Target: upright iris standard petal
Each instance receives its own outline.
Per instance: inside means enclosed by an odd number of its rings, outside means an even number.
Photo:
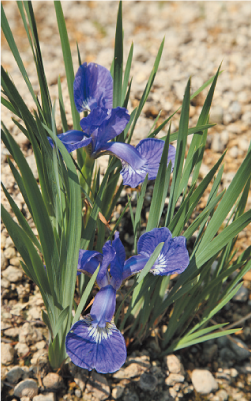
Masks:
[[[113,323],[107,323],[105,328],[100,328],[94,324],[90,315],[87,315],[84,320],[81,320],[74,324],[66,337],[66,351],[74,364],[82,368],[89,370],[96,369],[96,371],[103,374],[116,372],[124,364],[127,355],[125,341],[121,333]]]
[[[91,143],[92,139],[87,135],[84,132],[76,130],[71,130],[64,133],[58,135],[57,138],[61,140],[61,141],[64,145],[69,153],[77,149],[87,146]],[[53,148],[53,143],[52,139],[48,137],[49,142]]]
[[[115,311],[116,303],[116,291],[111,284],[101,288],[95,297],[90,313],[94,323],[95,323],[100,327],[105,327],[107,323],[111,321],[113,317]]]
[[[113,260],[111,261],[110,274],[112,278],[111,281],[111,285],[117,290],[121,286],[122,282],[122,277],[125,260],[126,255],[124,247],[119,237],[119,232],[115,232],[115,238],[112,243],[112,246],[115,251],[115,256]]]
[[[102,123],[110,117],[111,113],[111,109],[100,108],[96,108],[87,116],[80,120],[80,125],[82,129],[86,134],[90,136],[94,131],[100,127]]]
[[[104,67],[95,63],[85,63],[80,66],[75,77],[73,89],[74,89],[74,98],[76,107],[79,113],[83,111],[90,111],[98,107],[103,107],[107,109],[112,109],[113,103],[113,82],[112,77],[109,71]]]
[[[103,255],[103,259],[97,278],[97,283],[99,287],[103,287],[109,284],[109,279],[108,268],[112,260],[114,259],[115,255],[115,251],[111,245],[111,241],[107,241],[104,245],[102,249]]]
[[[170,275],[176,273],[182,273],[187,267],[189,263],[189,255],[186,246],[186,238],[182,236],[172,238],[171,231],[164,227],[165,228],[156,228],[144,234],[139,238],[138,245],[138,250],[139,254],[128,259],[124,266],[123,279],[127,278],[132,274],[139,272],[145,265],[159,243],[164,242],[163,247],[158,257],[150,271],[155,275]]]

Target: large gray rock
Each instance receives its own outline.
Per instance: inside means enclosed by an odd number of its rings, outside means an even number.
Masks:
[[[14,396],[16,396],[20,398],[24,397],[28,397],[32,399],[38,394],[38,386],[37,382],[33,379],[26,379],[17,384],[14,389]]]
[[[9,370],[6,374],[6,378],[8,382],[13,383],[17,383],[23,376],[23,372],[22,368],[18,366],[14,366],[13,368]]]

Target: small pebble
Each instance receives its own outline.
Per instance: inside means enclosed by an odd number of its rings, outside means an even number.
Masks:
[[[157,378],[153,375],[148,373],[145,373],[141,375],[138,384],[141,389],[148,392],[149,391],[154,391],[158,383],[158,382]]]
[[[237,292],[232,299],[232,301],[236,302],[240,302],[243,303],[247,302],[249,296],[249,292],[247,288],[242,285],[238,291]]]
[[[112,396],[114,399],[118,399],[123,395],[125,388],[120,386],[115,386],[112,391]]]
[[[1,363],[6,366],[12,364],[14,360],[14,349],[10,344],[1,342]]]
[[[53,391],[59,390],[59,389],[63,387],[63,380],[61,376],[60,377],[57,373],[49,372],[43,379],[43,384],[45,388],[50,390]]]
[[[32,401],[56,401],[56,394],[52,392],[48,393],[46,393],[37,395],[34,397]]]
[[[166,355],[168,356],[164,357],[164,362],[165,362],[170,373],[175,373],[180,374],[178,373],[183,373],[184,371],[183,365],[181,363],[179,359],[176,355],[172,354],[170,355]]]
[[[237,360],[240,361],[245,360],[245,359],[250,357],[251,355],[251,353],[247,345],[237,337],[232,337],[234,341],[229,341],[229,345],[231,349],[234,353]]]
[[[195,389],[198,393],[206,395],[211,393],[217,390],[218,389],[218,385],[215,379],[210,371],[202,369],[194,369],[192,373],[191,380],[192,378],[192,383]]]
[[[10,281],[8,282],[14,283],[19,281],[22,280],[23,276],[23,274],[22,270],[16,267],[9,265],[2,273],[3,277]],[[14,249],[12,248],[7,248],[10,249]]]

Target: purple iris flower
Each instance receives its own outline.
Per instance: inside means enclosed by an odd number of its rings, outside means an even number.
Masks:
[[[152,254],[159,243],[164,242],[162,249],[157,259],[151,269],[150,272],[156,275],[170,275],[176,273],[180,274],[186,269],[189,263],[189,255],[186,246],[186,238],[182,236],[172,238],[172,234],[168,228],[164,227],[165,228],[156,228],[142,235],[139,239],[137,249],[138,247],[138,254],[129,258],[124,265],[123,274],[123,279],[125,279],[133,274],[137,273],[143,269]]]
[[[132,275],[141,271],[158,244],[164,241],[164,245],[157,260],[150,271],[156,275],[167,275],[183,272],[189,263],[189,256],[186,247],[186,238],[181,236],[173,238],[170,231],[166,228],[156,228],[142,235],[138,242],[138,247],[139,255],[131,257],[125,263],[125,250],[119,238],[118,232],[115,233],[115,238],[113,242],[107,241],[103,247],[102,254],[96,251],[79,250],[78,271],[88,274],[93,274],[100,264],[100,268],[97,278],[97,283],[100,289],[95,298],[89,315],[84,318],[73,325],[66,337],[66,350],[74,364],[82,368],[90,370],[95,369],[101,373],[112,373],[119,369],[124,363],[126,359],[126,350],[125,341],[121,333],[116,327],[112,321],[116,305],[116,291],[120,288],[122,281]]]
[[[104,67],[94,63],[85,63],[79,67],[74,82],[74,98],[76,107],[79,112],[84,111],[90,112],[89,115],[81,120],[80,124],[83,131],[75,130],[71,130],[57,136],[69,152],[83,147],[87,147],[90,157],[96,158],[104,154],[108,154],[116,157],[121,160],[122,166],[121,173],[124,185],[135,187],[143,182],[147,174],[150,181],[156,178],[164,145],[164,141],[154,138],[141,140],[136,148],[128,144],[117,142],[111,142],[111,140],[117,137],[125,128],[130,119],[130,115],[126,109],[121,107],[112,108],[113,98],[113,81],[110,72]],[[169,148],[167,165],[171,161],[173,168],[175,156],[175,149],[171,144]],[[53,147],[52,141],[49,137],[49,141]]]
[[[95,298],[89,315],[84,318],[73,325],[66,337],[66,350],[73,363],[82,368],[90,370],[95,369],[100,373],[111,373],[117,371],[124,364],[127,355],[125,341],[123,336],[112,321],[115,310],[116,302],[116,293],[122,282],[122,277],[125,258],[125,250],[120,240],[118,231],[113,242],[107,241],[103,247],[103,255],[95,251],[89,251],[79,250],[78,270],[88,274],[93,274],[99,264],[100,268],[97,278],[97,283],[100,289]]]

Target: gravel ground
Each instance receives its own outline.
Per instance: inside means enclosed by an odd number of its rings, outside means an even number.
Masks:
[[[242,323],[243,329],[234,340],[243,341],[239,348],[232,339],[226,338],[185,349],[175,355],[159,359],[156,338],[152,337],[137,350],[131,350],[124,368],[112,375],[88,374],[68,364],[61,375],[48,371],[47,356],[47,333],[41,321],[42,298],[36,288],[20,269],[19,256],[3,224],[1,228],[2,303],[2,370],[3,400],[32,399],[36,401],[57,400],[89,400],[120,399],[124,401],[151,400],[250,400],[251,368],[250,352],[244,347],[251,348],[251,319]],[[222,186],[227,187],[245,156],[251,136],[251,2],[138,2],[123,2],[123,16],[125,43],[124,54],[128,54],[131,42],[135,42],[132,68],[133,84],[129,107],[130,112],[138,103],[154,62],[161,41],[165,35],[165,44],[163,54],[151,94],[136,128],[133,145],[146,136],[161,108],[160,123],[177,109],[181,104],[187,79],[192,75],[192,91],[196,90],[215,73],[221,61],[224,72],[219,77],[210,118],[218,125],[210,130],[201,173],[202,178],[227,148]],[[75,72],[78,66],[76,46],[78,40],[82,61],[94,61],[109,68],[113,55],[115,25],[118,2],[97,2],[67,1],[62,3],[72,50]],[[71,123],[70,108],[53,3],[37,1],[33,3],[50,92],[53,99],[57,99],[57,76],[61,77],[63,93],[66,103],[67,121]],[[32,83],[38,89],[32,58],[15,2],[2,1],[4,8]],[[220,320],[234,323],[250,314],[251,298],[251,272],[245,275],[242,289],[238,297],[226,306],[220,316]],[[2,63],[17,85],[29,108],[33,109],[33,104],[6,43],[2,35]],[[2,180],[20,208],[25,212],[24,204],[7,164],[7,150],[2,146]],[[34,169],[33,154],[28,142],[11,120],[11,114],[2,108],[2,119],[16,139]],[[206,94],[202,93],[191,103],[190,126],[195,125]],[[251,231],[250,225],[240,235],[237,245],[241,252],[250,245]],[[172,130],[177,130],[179,114],[172,121]],[[123,237],[130,250],[130,234]],[[9,211],[9,206],[2,192],[2,202]],[[199,205],[202,210],[205,205],[206,196]],[[121,208],[119,204],[114,216],[119,216]],[[60,130],[60,119],[57,111],[58,130]],[[251,194],[248,201],[249,209],[251,204]],[[105,170],[105,160],[100,167]],[[150,184],[148,190],[150,196],[152,188]]]

